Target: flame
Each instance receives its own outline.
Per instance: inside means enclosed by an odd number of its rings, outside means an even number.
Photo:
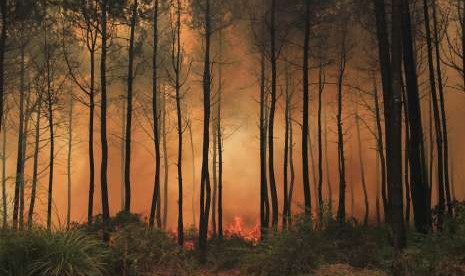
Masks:
[[[248,229],[244,228],[244,222],[241,216],[235,216],[233,222],[226,228],[225,233],[226,236],[234,237],[234,236],[243,238],[243,239],[251,241],[256,242],[258,241],[260,237],[259,224],[257,221],[256,225],[252,228]]]

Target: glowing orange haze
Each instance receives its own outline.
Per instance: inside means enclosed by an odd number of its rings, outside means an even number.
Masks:
[[[249,52],[250,46],[241,36],[242,31],[239,27],[228,33],[226,38],[229,42],[226,59],[231,63],[224,67],[224,107],[223,111],[225,139],[224,144],[224,206],[225,226],[230,232],[252,237],[257,235],[242,227],[256,229],[259,207],[259,155],[258,132],[258,86],[256,80],[256,57]],[[132,158],[132,210],[145,216],[149,212],[153,188],[154,165],[152,141],[145,130],[151,130],[147,120],[142,114],[143,94],[151,90],[149,80],[136,79],[136,89],[137,97]],[[186,226],[192,224],[192,194],[194,189],[198,198],[201,157],[202,120],[200,63],[194,63],[194,70],[186,87],[190,87],[184,98],[184,112],[190,110],[194,136],[196,180],[192,181],[192,159],[187,132],[184,139],[185,144],[183,174],[185,186],[184,191],[184,217]],[[88,175],[87,134],[87,110],[82,106],[78,106],[76,113],[74,136],[77,141],[73,151],[72,194],[72,221],[84,222],[87,215]],[[124,85],[113,84],[109,92],[114,100],[109,112],[110,152],[109,177],[110,203],[112,215],[121,209],[121,140],[122,104],[117,98],[124,90]],[[447,109],[450,128],[450,139],[451,159],[455,165],[453,178],[458,197],[462,198],[464,192],[461,183],[465,152],[462,139],[465,129],[463,125],[465,97],[451,90],[447,96]],[[352,116],[353,108],[348,96],[345,101],[346,119],[345,123],[347,148],[346,157],[348,173],[348,212],[357,215],[363,214],[362,196],[355,130]],[[175,120],[172,98],[169,104],[168,150],[170,159],[169,190],[169,228],[174,228],[177,217],[177,183],[175,158],[177,151],[174,127]],[[66,212],[66,140],[60,137],[58,150],[57,175],[54,183],[55,225],[64,224]],[[328,151],[333,201],[337,199],[337,162],[335,126],[334,87],[328,86],[325,92],[328,123]],[[367,179],[370,198],[371,218],[374,214],[376,184],[376,158],[373,136],[362,126],[363,156],[366,165]],[[300,131],[298,123],[294,123],[294,133],[296,173],[294,212],[299,212],[302,199],[300,154]],[[283,109],[280,103],[277,116],[276,145],[276,175],[280,191],[282,186]],[[96,213],[100,211],[99,159],[100,152],[99,137],[99,125],[97,119],[95,144],[96,162],[96,190],[95,205]],[[301,99],[300,76],[298,71],[294,77],[295,89],[293,117],[297,121],[301,121]],[[37,211],[37,221],[45,219],[47,182],[42,178],[39,189],[39,207]],[[10,155],[8,161],[8,175],[14,177],[16,138],[11,132],[8,146]],[[186,45],[191,54],[202,47],[196,33],[186,33]],[[316,161],[315,119],[316,106],[314,93],[311,108],[313,157]],[[41,154],[42,166],[44,169],[48,153],[44,150]],[[351,187],[353,187],[355,209],[351,209]],[[362,83],[365,77],[354,74],[346,79],[359,78]],[[67,130],[63,127],[58,130],[63,134]],[[196,197],[194,207],[200,208]],[[30,159],[26,170],[30,172]],[[372,126],[371,115],[367,121]],[[281,77],[280,86],[285,82]],[[347,94],[356,92],[347,90]]]

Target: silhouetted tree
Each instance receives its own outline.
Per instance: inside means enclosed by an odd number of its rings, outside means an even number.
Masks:
[[[107,33],[107,24],[108,2],[107,0],[102,0],[100,4],[101,8],[101,52],[100,69],[101,101],[101,112],[100,116],[101,132],[101,150],[102,154],[101,167],[101,194],[103,225],[103,239],[105,242],[109,242],[109,234],[108,230],[109,224],[109,209],[108,186],[108,152],[107,129],[107,77],[106,73],[107,67],[107,42],[108,38]]]

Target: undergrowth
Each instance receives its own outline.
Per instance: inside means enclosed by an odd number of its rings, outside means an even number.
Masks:
[[[253,242],[238,236],[224,236],[221,240],[216,237],[209,240],[208,251],[204,262],[199,261],[195,243],[197,230],[193,228],[186,232],[186,240],[189,246],[181,248],[172,236],[160,230],[148,228],[137,215],[121,213],[111,220],[109,227],[111,239],[109,244],[101,243],[100,219],[92,226],[76,225],[69,230],[49,232],[38,228],[27,231],[0,230],[0,275],[13,276],[95,276],[118,275],[132,276],[147,275],[289,275],[391,275],[420,276],[465,275],[465,203],[454,203],[454,219],[447,219],[443,231],[438,233],[419,234],[409,229],[407,248],[399,255],[395,255],[390,240],[389,228],[360,225],[354,220],[341,225],[328,216],[323,220],[315,223],[301,218],[293,218],[292,226],[282,231],[269,230],[260,242]]]

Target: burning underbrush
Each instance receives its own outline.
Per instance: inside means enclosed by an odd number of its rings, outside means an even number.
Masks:
[[[239,237],[247,241],[249,241],[255,244],[259,242],[260,236],[260,229],[258,221],[256,223],[254,227],[250,228],[245,227],[244,221],[242,217],[238,216],[235,216],[233,222],[226,229],[224,234],[228,237]]]

